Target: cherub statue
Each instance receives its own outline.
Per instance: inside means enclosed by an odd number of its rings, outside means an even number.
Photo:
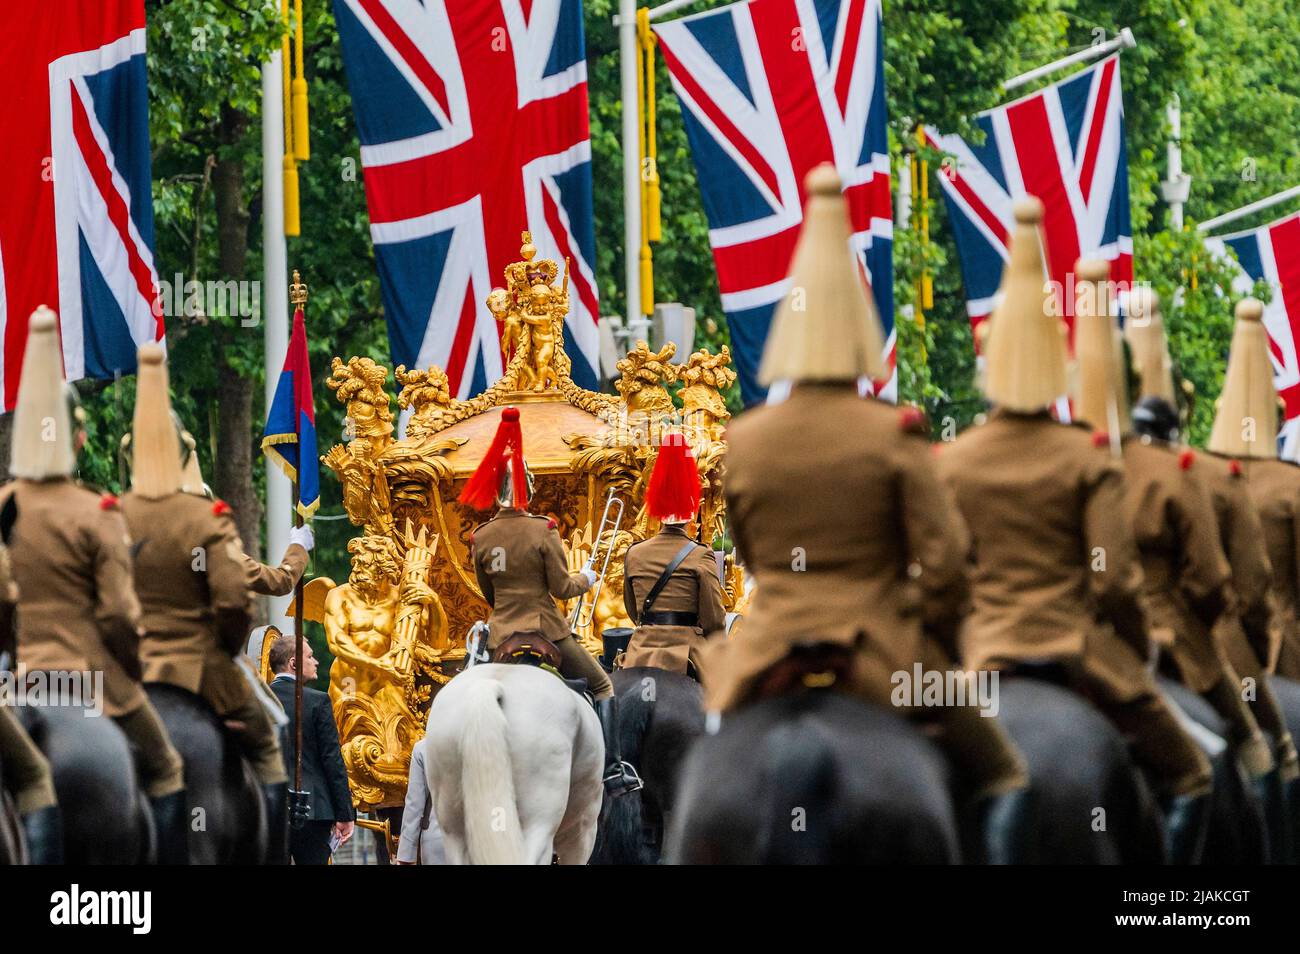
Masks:
[[[511,308],[511,294],[504,288],[493,288],[486,298],[487,308],[502,325],[501,345],[503,366],[508,366],[514,353],[528,350],[530,343],[528,335],[528,328],[515,310]]]
[[[679,393],[682,403],[683,424],[688,430],[701,432],[701,436],[713,441],[720,440],[724,424],[730,417],[722,393],[731,387],[738,375],[729,366],[731,362],[729,349],[725,344],[716,356],[704,350],[693,353],[685,365],[679,367],[676,378],[684,384]]]
[[[349,439],[368,440],[377,444],[376,450],[382,450],[394,430],[388,395],[384,388],[388,370],[369,358],[353,356],[345,365],[337,356],[333,360],[327,385],[345,405],[352,435]]]
[[[406,425],[406,438],[420,440],[434,433],[443,426],[443,414],[456,403],[451,396],[448,375],[435,365],[427,369],[407,368],[399,364],[394,373],[395,379],[403,386],[398,396],[398,405],[401,410],[412,409],[412,414]]]
[[[528,302],[521,315],[522,320],[527,329],[531,344],[531,359],[529,363],[532,381],[531,390],[538,392],[559,386],[559,377],[553,365],[557,339],[562,333],[562,312],[558,323],[556,317],[557,304],[554,300],[554,290],[548,285],[539,282],[529,289]]]

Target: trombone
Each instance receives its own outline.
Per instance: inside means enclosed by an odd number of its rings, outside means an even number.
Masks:
[[[602,539],[608,536],[605,557],[600,567],[597,579],[590,592],[592,597],[590,604],[584,615],[585,593],[580,595],[569,622],[570,630],[575,632],[578,628],[592,625],[601,589],[614,548],[614,544],[624,513],[624,502],[615,495],[615,491],[612,487],[609,492],[598,529],[592,543],[591,556],[593,561],[600,548]],[[611,524],[611,512],[613,508],[612,525]]]

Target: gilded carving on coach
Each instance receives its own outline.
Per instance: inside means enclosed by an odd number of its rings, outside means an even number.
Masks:
[[[666,427],[688,433],[704,482],[701,538],[707,544],[726,534],[721,486],[726,410],[721,393],[735,381],[728,353],[695,352],[684,365],[675,365],[673,344],[652,353],[642,342],[619,363],[618,396],[587,391],[574,382],[562,337],[568,305],[568,268],[537,256],[526,232],[520,260],[505,269],[506,288],[492,289],[485,304],[501,325],[505,372],[489,389],[467,401],[452,397],[447,375],[440,367],[394,369],[398,408],[409,413],[403,438],[396,441],[386,368],[367,358],[334,359],[328,385],[346,406],[345,444],[337,445],[321,458],[342,482],[344,507],[362,535],[350,542],[354,574],[327,596],[326,631],[335,660],[330,687],[349,776],[361,808],[401,805],[412,745],[423,735],[430,697],[461,665],[468,628],[489,614],[468,559],[471,534],[489,515],[467,509],[456,498],[485,453],[506,404],[519,408],[527,463],[535,478],[531,511],[555,518],[575,569],[585,561],[610,488],[626,502],[628,516],[618,534],[593,621],[577,633],[588,647],[599,652],[601,630],[629,624],[622,603],[622,556],[627,547],[659,530],[643,507],[645,484]],[[729,561],[723,571],[731,609],[741,599],[740,573]],[[680,407],[668,389],[679,383]]]

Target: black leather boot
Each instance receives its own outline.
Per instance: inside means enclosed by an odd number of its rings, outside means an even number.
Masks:
[[[56,805],[29,812],[21,816],[25,844],[29,863],[35,865],[56,865],[63,864],[63,830],[60,808]]]
[[[187,809],[185,790],[150,800],[150,807],[155,829],[156,847],[156,865],[188,865],[190,861],[188,841]]]
[[[636,771],[632,766],[622,760],[618,726],[617,701],[616,697],[595,701],[595,710],[601,724],[605,747],[605,768],[603,780],[607,793],[616,796],[625,794],[642,789],[643,783]]]
[[[264,784],[262,788],[267,822],[267,842],[266,865],[289,865],[288,836],[288,782],[281,783]]]
[[[1200,862],[1209,823],[1210,793],[1175,796],[1169,802],[1166,813],[1166,844],[1169,863],[1177,865],[1196,864]]]
[[[996,865],[1025,864],[1033,863],[1035,856],[1034,846],[1037,827],[1036,801],[1032,792],[1027,787],[992,796],[981,801],[978,807],[982,847],[984,854],[984,863]]]

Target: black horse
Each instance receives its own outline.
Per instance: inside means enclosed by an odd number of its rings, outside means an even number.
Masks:
[[[1285,833],[1279,804],[1264,803],[1238,760],[1235,746],[1226,743],[1229,733],[1225,721],[1208,702],[1181,684],[1165,677],[1157,677],[1161,689],[1203,732],[1195,733],[1214,769],[1214,788],[1202,864],[1220,865],[1262,864],[1285,854]],[[1205,732],[1225,744],[1212,752],[1205,744]]]
[[[1002,675],[998,684],[998,717],[1027,760],[1039,818],[1036,859],[1043,864],[1159,864],[1165,859],[1163,826],[1158,805],[1146,781],[1133,762],[1123,737],[1095,707],[1070,690],[1044,679]]]
[[[146,684],[146,691],[184,762],[184,772],[190,818],[189,849],[191,864],[262,864],[266,859],[268,840],[266,814],[259,782],[239,749],[238,743],[204,699],[179,687],[166,684]]]
[[[611,677],[618,700],[621,750],[624,758],[636,768],[644,783],[642,790],[604,800],[590,864],[655,864],[660,860],[665,827],[674,809],[679,777],[688,751],[693,742],[704,733],[705,722],[701,686],[685,674],[649,667],[613,671]]]
[[[16,709],[25,729],[50,762],[58,802],[61,808],[64,837],[64,862],[71,865],[106,864],[137,864],[151,862],[154,852],[154,828],[147,800],[139,786],[128,740],[112,719],[77,705],[23,706]]]
[[[946,766],[938,750],[901,716],[837,692],[819,690],[761,700],[724,719],[719,733],[699,739],[686,759],[675,811],[669,823],[665,857],[668,862],[689,864],[954,863],[959,859],[959,844]]]
[[[20,816],[12,799],[4,789],[0,787],[0,867],[21,864],[26,861]],[[3,766],[0,764],[0,777],[3,773]]]
[[[1293,737],[1300,738],[1300,682],[1277,676],[1269,676],[1269,684],[1281,708],[1289,730]],[[1290,853],[1287,859],[1287,863],[1300,864],[1300,780],[1290,782],[1282,796],[1284,803],[1284,822],[1288,828]]]

